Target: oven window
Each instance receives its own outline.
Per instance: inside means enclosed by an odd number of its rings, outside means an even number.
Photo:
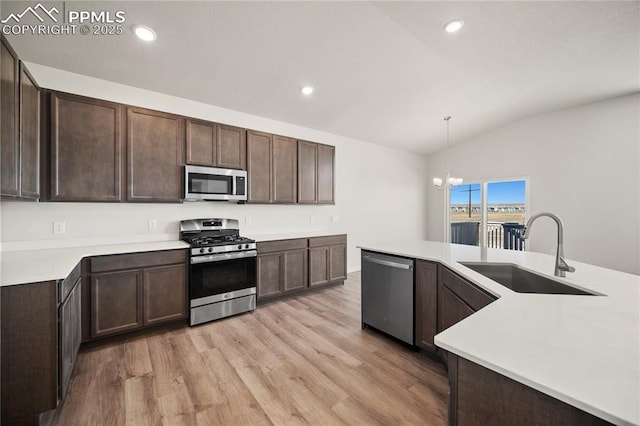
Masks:
[[[213,175],[194,173],[189,173],[188,177],[189,179],[188,185],[190,193],[209,194],[231,194],[232,190],[232,176]]]
[[[190,290],[190,298],[195,299],[247,288],[256,287],[256,257],[211,262],[191,265]]]

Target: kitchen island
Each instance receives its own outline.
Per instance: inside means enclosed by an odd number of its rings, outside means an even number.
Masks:
[[[543,254],[416,240],[362,244],[359,249],[439,263],[489,293],[497,297],[496,301],[435,336],[437,346],[462,358],[614,424],[636,425],[640,422],[640,280],[638,276],[574,261],[568,262],[577,269],[565,278],[553,278],[555,257]],[[591,296],[517,293],[464,266],[460,262],[510,263],[595,294]]]

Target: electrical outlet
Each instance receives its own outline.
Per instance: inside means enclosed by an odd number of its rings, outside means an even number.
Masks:
[[[316,223],[316,217],[314,215],[310,215],[312,216],[309,216],[309,224],[313,225],[314,224]]]
[[[157,228],[157,220],[153,219],[150,219],[148,222],[148,229],[151,230],[156,230]]]
[[[340,217],[338,216],[332,216],[331,219],[332,223],[336,223],[340,221]]]
[[[251,226],[253,222],[252,217],[245,217],[245,226]]]
[[[53,222],[53,234],[65,234],[66,232],[66,223],[64,222]]]

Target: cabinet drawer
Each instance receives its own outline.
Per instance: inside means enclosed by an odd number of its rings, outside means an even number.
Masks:
[[[80,278],[81,274],[81,263],[78,263],[76,266],[66,278],[58,283],[58,304],[64,302],[71,291]]]
[[[343,235],[326,236],[320,237],[315,237],[309,238],[309,247],[318,247],[325,246],[342,244],[346,244],[347,240],[347,236],[343,234]]]
[[[262,242],[257,242],[257,250],[259,254],[273,252],[278,252],[291,250],[295,250],[307,248],[308,244],[308,240],[306,238],[302,239],[296,239],[282,240]]]
[[[158,251],[139,253],[112,255],[92,257],[90,262],[91,266],[91,272],[93,273],[105,271],[127,269],[132,269],[150,266],[174,264],[179,263],[186,263],[187,259],[187,250],[181,249],[177,250]]]
[[[474,285],[445,268],[441,268],[440,280],[443,284],[470,307],[476,311],[493,302],[495,298],[489,295]]]

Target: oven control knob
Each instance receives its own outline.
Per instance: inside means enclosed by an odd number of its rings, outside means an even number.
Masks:
[[[202,247],[199,251],[201,252],[199,253],[204,253],[205,251],[204,247],[203,249]]]
[[[213,252],[213,248],[211,247],[209,248],[208,249],[209,253],[212,253]]]
[[[245,244],[245,249],[249,249],[249,244]]]
[[[238,245],[238,249],[242,249],[242,245]]]

